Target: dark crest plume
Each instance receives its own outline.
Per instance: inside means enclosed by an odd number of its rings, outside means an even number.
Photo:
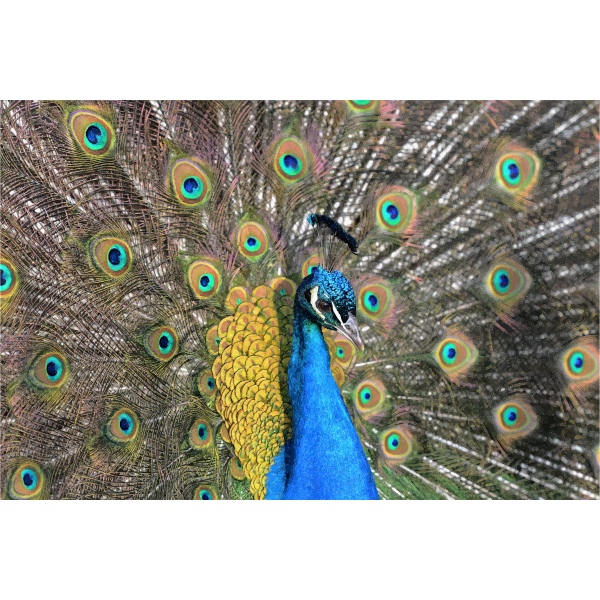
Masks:
[[[317,240],[320,251],[321,266],[328,271],[338,270],[349,249],[353,254],[358,254],[358,243],[355,238],[345,231],[343,227],[337,222],[326,215],[310,214],[307,218],[308,222],[314,227],[315,236]]]

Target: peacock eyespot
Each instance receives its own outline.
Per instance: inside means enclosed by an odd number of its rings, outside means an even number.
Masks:
[[[528,272],[520,265],[512,261],[508,261],[496,265],[490,269],[486,278],[486,284],[489,295],[495,301],[501,301],[506,305],[512,306],[522,299],[529,289],[531,285],[531,278]]]
[[[171,182],[177,198],[179,202],[190,208],[195,208],[203,204],[209,199],[211,190],[210,180],[205,170],[200,163],[187,159],[180,159],[174,163],[171,169]]]
[[[359,113],[367,113],[374,112],[377,105],[377,101],[369,100],[347,100],[346,102],[348,107],[352,112]]]
[[[513,400],[502,404],[494,409],[494,421],[497,429],[500,434],[509,436],[518,437],[528,434],[534,429],[537,423],[537,418],[531,407],[526,403],[515,397]]]
[[[303,279],[309,276],[320,263],[320,259],[318,253],[312,253],[309,258],[304,261],[302,268],[302,275]]]
[[[188,282],[195,296],[200,299],[205,300],[210,298],[217,294],[220,288],[221,282],[221,277],[219,271],[211,262],[203,260],[192,263],[188,269]]]
[[[247,289],[243,287],[233,287],[229,292],[227,296],[225,301],[225,305],[230,309],[234,311],[236,310],[236,308],[244,302],[248,301],[250,295]]]
[[[284,182],[289,183],[294,183],[305,177],[308,171],[308,162],[309,164],[308,152],[303,142],[295,137],[286,137],[280,141],[276,147],[274,167],[275,171]]]
[[[211,371],[206,371],[198,378],[198,388],[200,392],[206,396],[211,397],[215,395],[216,391],[216,381],[213,376]]]
[[[394,233],[399,234],[407,231],[414,222],[416,214],[416,198],[413,192],[405,188],[396,186],[391,188],[377,200],[375,211],[378,225],[385,230]]]
[[[381,434],[380,443],[380,451],[386,459],[393,461],[403,461],[409,456],[412,451],[412,441],[410,433],[402,427],[396,427],[386,431]]]
[[[502,174],[504,179],[514,185],[518,184],[520,181],[520,171],[517,163],[512,159],[506,159],[502,164]]]
[[[238,228],[237,237],[237,243],[240,253],[247,259],[252,262],[260,259],[265,255],[269,248],[269,241],[266,229],[257,222],[246,222]]]
[[[196,449],[200,449],[210,444],[212,439],[212,432],[209,425],[206,421],[199,419],[194,423],[189,432],[189,441],[191,446]]]
[[[466,372],[477,360],[479,353],[473,344],[467,336],[457,332],[455,335],[447,337],[438,344],[434,352],[434,356],[442,370],[452,379]]]
[[[208,330],[206,334],[206,344],[208,349],[211,354],[218,354],[219,350],[219,345],[220,339],[218,331],[218,327],[219,326],[215,325]]]
[[[91,248],[91,253],[94,264],[106,274],[112,277],[117,278],[123,276],[130,270],[132,263],[132,254],[131,249],[125,241],[116,238],[106,237],[102,237],[93,241]]]
[[[145,340],[145,346],[148,353],[153,357],[161,361],[168,361],[178,352],[178,336],[174,329],[170,327],[162,326],[151,331],[147,336]]]
[[[335,360],[343,369],[347,370],[352,364],[357,352],[355,346],[346,338],[339,333],[334,340],[335,346]]]
[[[234,478],[238,480],[242,480],[246,478],[241,461],[240,462],[239,458],[233,457],[230,461],[229,466],[230,464],[230,470],[231,474]]]
[[[39,495],[43,487],[44,479],[44,474],[40,467],[33,463],[29,462],[22,465],[14,472],[9,485],[9,492],[11,497],[15,499],[32,499]]]
[[[271,288],[280,296],[285,297],[289,297],[293,298],[296,291],[296,284],[291,280],[287,278],[283,277],[277,277],[267,282],[267,286]]]
[[[536,183],[539,173],[541,164],[539,158],[531,151],[525,148],[521,148],[505,154],[498,160],[496,171],[496,178],[504,190],[512,194],[527,194]]]
[[[370,319],[379,319],[386,313],[390,305],[392,293],[388,286],[384,284],[371,284],[362,288],[359,293],[358,307],[361,309],[362,313]]]
[[[38,357],[30,370],[30,379],[34,385],[40,388],[56,388],[62,385],[65,381],[69,371],[67,362],[64,356],[58,352],[48,352]]]
[[[213,487],[208,486],[200,486],[195,490],[194,495],[194,500],[214,500],[218,498],[216,492]]]
[[[585,342],[573,346],[564,353],[562,361],[564,372],[569,380],[574,383],[585,386],[598,380],[599,372],[599,358],[597,348],[591,343]]]
[[[18,284],[18,277],[16,271],[11,263],[7,259],[2,259],[0,263],[0,298],[8,298],[12,296],[17,288]]]
[[[88,154],[92,156],[102,156],[106,154],[111,150],[114,140],[114,133],[112,128],[108,122],[97,114],[91,111],[84,110],[80,110],[72,113],[69,120],[70,129],[81,148]]]
[[[359,412],[364,413],[372,412],[380,409],[384,402],[386,395],[386,391],[382,382],[377,380],[365,380],[359,384],[355,391],[355,405]]]
[[[108,438],[112,441],[119,444],[133,441],[137,434],[139,427],[139,420],[136,414],[131,409],[118,409],[109,419],[106,426],[106,433]]]

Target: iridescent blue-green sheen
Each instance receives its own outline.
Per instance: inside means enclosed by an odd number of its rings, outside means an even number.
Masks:
[[[298,297],[307,289],[303,284],[316,276],[310,275],[298,288],[295,300],[292,354],[288,369],[288,383],[293,412],[292,437],[278,456],[267,478],[267,499],[378,499],[378,494],[369,464],[338,387],[331,373],[329,351],[320,327],[303,314],[298,305]],[[319,270],[319,284],[323,285],[323,277],[334,274]],[[333,280],[342,283],[335,276]]]

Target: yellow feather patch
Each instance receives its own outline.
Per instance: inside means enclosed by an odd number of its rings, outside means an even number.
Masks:
[[[266,491],[266,477],[275,457],[291,433],[291,405],[288,394],[287,367],[291,353],[291,336],[293,319],[292,300],[295,287],[292,282],[279,278],[270,282],[275,288],[265,285],[257,287],[247,300],[238,305],[233,316],[224,318],[215,329],[214,336],[220,336],[221,341],[218,346],[218,357],[213,366],[212,372],[217,388],[216,408],[225,422],[222,428],[233,447],[240,466],[236,463],[234,469],[238,478],[247,477],[250,481],[250,491],[256,499],[264,498]]]

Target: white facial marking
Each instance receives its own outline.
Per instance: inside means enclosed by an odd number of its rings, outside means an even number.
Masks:
[[[311,305],[317,314],[324,320],[325,320],[325,318],[323,314],[317,309],[316,304],[318,297],[318,291],[319,287],[317,286],[316,286],[311,289]]]
[[[343,322],[340,314],[334,303],[332,301],[332,307],[335,315],[339,323],[343,326]]]

